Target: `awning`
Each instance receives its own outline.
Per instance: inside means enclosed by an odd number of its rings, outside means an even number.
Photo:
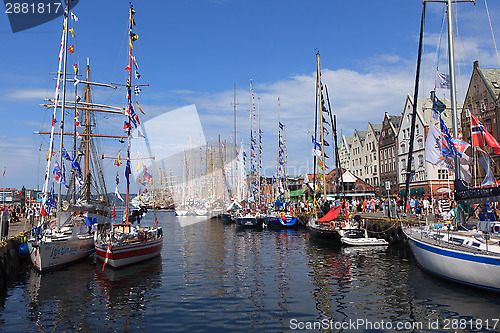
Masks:
[[[417,189],[413,188],[411,189],[410,190],[410,195],[415,195],[417,191]]]
[[[419,195],[423,195],[425,193],[425,189],[422,187],[416,189],[416,194]]]
[[[406,189],[401,189],[403,190],[399,191],[399,195],[405,195],[406,193]]]
[[[290,197],[297,197],[302,195],[303,191],[304,190],[300,189],[298,190],[290,191]]]

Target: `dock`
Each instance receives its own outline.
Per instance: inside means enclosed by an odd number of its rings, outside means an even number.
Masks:
[[[19,222],[9,223],[7,236],[0,241],[0,290],[6,287],[9,281],[14,279],[18,272],[24,259],[19,253],[19,246],[26,241],[26,235],[29,228],[29,225],[23,217]]]

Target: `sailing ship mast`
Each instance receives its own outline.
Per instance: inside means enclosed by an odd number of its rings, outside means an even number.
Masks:
[[[321,82],[320,59],[320,55],[318,51],[317,53],[317,88],[319,103],[320,112],[319,113],[320,122],[321,156],[320,162],[318,166],[321,170],[320,174],[321,176],[320,178],[323,182],[322,188],[323,190],[323,197],[326,201],[326,175],[325,168],[326,170],[325,163],[325,151],[324,128],[323,119],[324,121],[323,114],[323,105],[324,103],[322,93],[323,87]]]
[[[447,0],[447,13],[448,35],[448,52],[449,62],[450,84],[450,95],[452,111],[452,119],[453,135],[456,139],[458,136],[457,111],[456,91],[455,74],[454,44],[453,35],[452,5],[452,0]],[[460,172],[459,168],[460,166],[459,157],[456,153],[454,158],[455,168],[455,180],[459,180],[460,176]]]
[[[129,14],[129,54],[128,61],[129,59],[127,70],[128,68],[127,94],[128,120],[129,125],[127,129],[127,153],[125,174],[126,180],[126,202],[125,221],[128,222],[129,220],[130,187],[130,180],[129,178],[131,173],[130,162],[130,153],[132,133],[132,128],[131,123],[135,122],[135,119],[133,119],[131,114],[132,106],[131,88],[132,84],[132,48],[133,36],[135,36],[132,30],[133,30],[134,20],[133,16],[135,13],[131,4]]]
[[[68,48],[66,47],[68,43],[69,25],[68,27],[69,19],[69,0],[66,0],[65,16],[64,23],[64,45],[63,68],[63,80],[62,95],[61,118],[60,126],[61,130],[61,133],[64,133],[64,121],[66,98],[66,86],[67,64],[67,58]],[[62,154],[64,141],[64,135],[60,135],[59,154],[59,164],[62,169],[63,166],[63,158]],[[62,207],[62,180],[58,186],[58,192],[57,211],[60,211]],[[60,214],[57,214],[57,225],[60,226]],[[49,157],[49,164],[50,162],[50,155]],[[48,176],[46,173],[46,177]],[[64,178],[64,171],[63,176]]]

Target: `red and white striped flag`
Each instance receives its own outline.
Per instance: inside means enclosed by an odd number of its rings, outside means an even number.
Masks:
[[[103,272],[106,264],[107,264],[109,257],[110,252],[111,254],[111,249],[110,245],[111,243],[112,242],[108,243],[108,248],[106,253],[106,257],[104,262],[103,265],[102,270]]]

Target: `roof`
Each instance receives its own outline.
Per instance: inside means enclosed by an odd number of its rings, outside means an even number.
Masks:
[[[492,95],[496,97],[500,94],[500,69],[494,68],[477,68],[478,72],[481,76],[486,84]],[[495,82],[497,87],[493,86],[493,82]]]
[[[396,130],[399,127],[401,122],[402,116],[394,116],[388,115],[388,117],[391,123],[394,127]]]
[[[364,141],[366,137],[367,131],[363,131],[355,130],[355,135],[357,134],[361,141]]]

